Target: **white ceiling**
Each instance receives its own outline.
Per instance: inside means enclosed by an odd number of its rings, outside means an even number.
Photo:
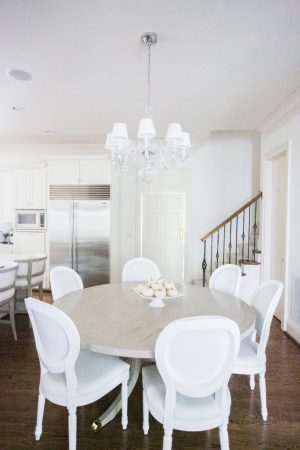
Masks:
[[[39,144],[44,143],[103,144],[107,133],[116,121],[127,122],[130,134],[135,137],[139,118],[143,115],[146,93],[146,51],[140,41],[140,35],[146,31],[157,31],[160,41],[152,51],[152,103],[154,107],[154,118],[159,134],[164,136],[168,122],[180,122],[186,131],[190,131],[193,145],[201,144],[212,130],[253,130],[299,86],[300,74],[300,0],[105,0],[0,0],[0,144]],[[24,69],[32,74],[32,81],[26,82],[10,79],[5,72],[12,68]],[[12,111],[13,106],[26,108],[26,111]],[[55,134],[45,134],[43,130],[54,130]]]

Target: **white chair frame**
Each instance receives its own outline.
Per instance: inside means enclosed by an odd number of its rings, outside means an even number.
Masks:
[[[67,294],[68,293],[73,292],[77,290],[83,289],[83,283],[81,278],[77,272],[70,268],[65,266],[58,266],[51,269],[50,274],[50,284],[51,288],[52,296],[54,302],[59,298]],[[72,280],[73,285],[66,287],[61,285],[61,281],[57,275],[65,274],[68,279],[68,281]]]
[[[266,349],[268,341],[272,319],[283,291],[283,283],[275,280],[271,280],[262,283],[257,287],[252,296],[251,304],[255,311],[256,319],[255,331],[253,335],[242,342],[239,356],[233,369],[233,374],[242,374],[250,376],[250,389],[254,391],[255,385],[255,374],[259,374],[259,381],[261,404],[261,414],[264,421],[266,421],[268,416],[266,390],[266,381],[265,377],[266,369]],[[256,342],[256,335],[259,335],[259,342]],[[265,291],[265,296],[262,301],[262,295]]]
[[[17,271],[16,283],[19,280],[26,280],[27,285],[21,286],[16,286],[16,291],[22,290],[26,290],[27,296],[30,297],[32,296],[32,289],[37,286],[39,290],[39,296],[40,300],[43,300],[43,280],[35,284],[32,280],[33,278],[45,274],[45,270],[47,255],[41,256],[24,259],[17,259],[14,261],[20,265],[27,263],[28,267],[26,275],[20,275]],[[34,262],[44,261],[42,270],[36,273],[32,273],[32,267]]]
[[[218,290],[232,295],[237,296],[239,292],[241,283],[241,270],[240,266],[232,264],[226,264],[217,268],[212,274],[209,281],[209,288]],[[226,272],[233,274],[233,280],[229,280],[231,281],[230,285],[225,287],[221,289],[217,286],[218,280],[226,275]]]
[[[133,258],[127,261],[124,266],[122,272],[122,282],[142,282],[148,281],[160,278],[161,274],[159,269],[155,262],[147,258],[139,257],[137,258]]]
[[[227,427],[231,403],[228,383],[232,369],[238,354],[240,342],[240,332],[236,323],[229,319],[222,317],[193,317],[177,320],[167,325],[158,337],[155,348],[155,357],[157,369],[153,366],[143,367],[143,425],[144,433],[148,435],[149,425],[149,411],[164,426],[163,450],[171,450],[173,429],[189,431],[201,431],[219,427],[221,450],[229,450],[229,440]],[[192,409],[185,412],[192,398],[199,403],[193,405]],[[209,416],[204,415],[208,404],[213,407]],[[201,409],[204,416],[198,416]],[[157,388],[155,393],[155,384]]]
[[[77,420],[76,411],[77,407],[91,403],[101,398],[116,387],[121,384],[122,400],[122,427],[126,430],[128,421],[127,414],[127,384],[129,376],[129,365],[116,357],[103,355],[85,350],[80,350],[80,339],[78,331],[74,323],[65,313],[54,306],[32,298],[26,298],[25,303],[31,322],[41,369],[39,391],[37,418],[35,436],[38,441],[42,433],[42,423],[46,398],[56,404],[67,407],[69,414],[68,422],[69,432],[69,450],[76,450]],[[84,391],[82,387],[86,381],[85,376],[96,366],[98,372],[101,367],[101,373]],[[109,372],[105,377],[105,370]],[[66,376],[60,377],[60,373]],[[104,375],[101,380],[102,371]]]
[[[0,324],[11,324],[13,335],[15,340],[17,340],[17,337],[15,321],[15,301],[14,297],[15,289],[15,282],[17,273],[18,265],[17,263],[12,263],[6,266],[0,270],[0,279],[2,274],[7,274],[11,272],[15,272],[12,274],[12,278],[10,283],[0,287],[0,293],[4,293],[7,291],[12,291],[10,296],[6,299],[0,300],[0,307],[8,305],[8,311],[10,319],[0,319]]]

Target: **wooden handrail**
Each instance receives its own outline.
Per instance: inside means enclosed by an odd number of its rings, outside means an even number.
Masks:
[[[261,191],[241,207],[233,213],[226,219],[217,226],[215,227],[208,233],[202,237],[201,236],[201,241],[205,241],[212,235],[223,227],[228,223],[231,221],[245,210],[254,203],[260,198],[262,198],[262,193]]]

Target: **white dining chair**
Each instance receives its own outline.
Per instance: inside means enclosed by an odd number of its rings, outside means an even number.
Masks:
[[[0,319],[0,324],[11,324],[13,335],[15,340],[17,340],[17,336],[15,322],[14,298],[15,290],[15,285],[16,275],[18,267],[18,263],[9,263],[0,269],[0,307],[8,307],[9,319]]]
[[[232,369],[238,354],[240,342],[240,332],[236,323],[229,319],[222,317],[203,317],[192,317],[174,321],[167,325],[160,334],[155,344],[155,355],[156,365],[144,367],[142,371],[143,379],[143,425],[144,433],[148,435],[149,425],[149,411],[156,420],[163,424],[164,429],[163,450],[170,450],[172,446],[172,435],[173,429],[187,431],[201,431],[219,427],[221,450],[229,450],[229,442],[227,426],[230,412],[231,400],[228,384]]]
[[[39,289],[39,297],[41,301],[43,298],[43,282],[45,270],[47,255],[37,255],[29,258],[15,259],[15,262],[18,263],[18,267],[16,280],[15,287],[17,292],[25,290],[26,292],[25,296],[32,297],[32,289],[36,287]]]
[[[54,306],[28,297],[25,302],[28,313],[30,317],[41,368],[39,390],[37,418],[35,433],[36,440],[39,440],[42,433],[42,425],[45,403],[45,399],[59,405],[67,407],[69,414],[68,422],[69,434],[69,450],[76,450],[77,423],[76,412],[77,407],[89,404],[101,398],[116,387],[121,384],[122,402],[122,428],[127,429],[127,384],[129,376],[129,365],[117,357],[104,355],[86,350],[80,349],[80,339],[78,331],[74,323],[65,313]]]
[[[240,266],[232,264],[225,264],[216,269],[212,274],[209,281],[209,288],[213,289],[233,295],[237,296],[240,288],[241,282],[241,270]]]
[[[255,385],[255,374],[259,374],[259,381],[261,404],[261,414],[264,421],[266,421],[268,416],[266,394],[266,382],[265,378],[266,368],[266,349],[270,332],[270,329],[273,316],[283,291],[283,284],[279,281],[271,280],[260,284],[254,292],[252,296],[251,304],[255,311],[256,318],[255,331],[259,338],[259,343],[252,336],[242,341],[238,358],[233,369],[233,374],[242,374],[250,376],[250,389],[254,391]]]
[[[77,272],[72,269],[68,267],[62,266],[58,266],[51,269],[50,274],[50,283],[53,301],[55,301],[59,298],[71,292],[78,290],[83,289],[83,283],[81,278]]]
[[[160,278],[161,275],[158,267],[152,260],[141,257],[133,258],[127,261],[124,266],[122,272],[122,282],[131,282],[148,281]]]

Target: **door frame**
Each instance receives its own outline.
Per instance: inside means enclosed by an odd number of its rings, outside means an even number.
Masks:
[[[289,237],[290,205],[290,179],[289,174],[291,173],[290,168],[291,160],[290,156],[291,152],[291,141],[287,140],[263,156],[262,166],[263,180],[263,197],[262,220],[263,227],[262,240],[262,281],[270,279],[271,275],[271,231],[272,225],[271,221],[272,213],[272,176],[273,162],[277,159],[286,154],[287,162],[287,174],[286,172],[287,183],[286,208],[287,214],[286,221],[285,246],[286,250],[285,257],[284,299],[283,308],[283,315],[281,323],[281,329],[286,332],[287,326],[287,310],[289,303],[290,295],[289,276],[288,278],[289,268]]]
[[[165,173],[161,172],[157,180],[152,185],[148,186],[139,180],[137,188],[137,196],[136,235],[136,241],[135,245],[136,249],[136,255],[142,256],[141,251],[142,253],[142,201],[144,193],[165,194],[184,194],[184,203],[185,207],[184,216],[184,234],[183,238],[184,242],[184,259],[183,263],[184,271],[183,278],[185,283],[189,281],[189,250],[190,246],[189,240],[191,225],[191,172],[189,168],[183,168],[176,170],[170,170]]]

